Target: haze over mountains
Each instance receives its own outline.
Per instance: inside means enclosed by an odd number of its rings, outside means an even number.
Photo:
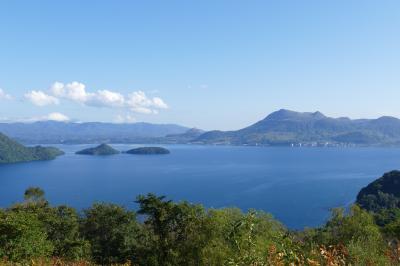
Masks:
[[[272,146],[276,145],[291,146],[333,146],[356,145],[373,146],[391,145],[395,146],[400,145],[400,120],[393,117],[381,117],[377,119],[364,119],[334,118],[328,117],[319,112],[298,112],[282,109],[272,113],[262,120],[248,127],[234,131],[213,131],[205,132],[199,129],[190,129],[183,126],[172,124],[166,124],[162,125],[145,123],[123,124],[101,123],[66,123],[53,121],[30,123],[0,123],[0,132],[25,143],[170,143],[220,144],[225,145],[257,145]]]

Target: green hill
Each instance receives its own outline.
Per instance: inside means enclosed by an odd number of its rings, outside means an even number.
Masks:
[[[121,153],[110,146],[106,144],[102,144],[98,146],[93,148],[89,148],[76,152],[76,154],[83,155],[112,155]]]
[[[170,152],[170,151],[164,148],[160,147],[143,147],[139,148],[132,149],[126,152],[126,153],[131,154],[147,155],[160,154],[169,154]]]
[[[391,209],[400,207],[400,171],[392,171],[387,173],[386,173],[380,178],[374,181],[367,186],[362,189],[358,194],[356,203],[366,210],[373,211],[378,211],[382,209]]]
[[[36,147],[27,147],[11,139],[4,134],[0,133],[0,164],[11,163],[24,162],[44,160],[50,160],[55,159],[57,156],[65,154],[62,151],[56,148],[50,147],[34,146]]]

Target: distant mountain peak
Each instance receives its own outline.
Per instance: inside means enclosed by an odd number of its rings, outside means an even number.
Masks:
[[[326,118],[326,116],[322,113],[319,111],[317,111],[312,114],[312,115],[317,118]]]
[[[298,112],[293,111],[285,109],[281,109],[279,110],[274,112],[270,114],[265,118],[268,119],[277,119],[275,120],[283,119],[287,118],[292,117],[298,114]]]
[[[294,119],[302,119],[307,118],[318,119],[322,119],[327,117],[319,111],[313,112],[298,112],[286,109],[281,109],[279,110],[274,112],[267,116],[265,120],[275,120]]]
[[[398,121],[398,118],[390,116],[382,116],[377,119],[375,120],[380,121],[387,121],[389,122]]]

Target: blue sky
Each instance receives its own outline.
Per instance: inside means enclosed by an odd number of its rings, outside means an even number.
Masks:
[[[31,121],[45,119],[91,121],[175,123],[207,129],[237,129],[261,119],[274,110],[285,108],[300,111],[319,111],[331,116],[348,116],[354,118],[388,115],[400,117],[400,1],[206,1],[21,1],[0,1],[0,115],[1,120]]]

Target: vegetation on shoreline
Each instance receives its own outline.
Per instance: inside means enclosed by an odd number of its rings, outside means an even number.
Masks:
[[[295,231],[289,230],[267,213],[252,210],[246,213],[234,208],[214,209],[206,209],[202,206],[185,202],[174,202],[152,194],[137,197],[138,210],[136,212],[114,204],[104,203],[97,203],[81,212],[67,206],[51,206],[40,188],[29,188],[25,193],[24,201],[5,209],[0,209],[0,264],[9,265],[16,263],[46,265],[114,265],[118,264],[135,265],[229,265],[245,266],[276,265],[400,265],[400,216],[391,214],[400,213],[399,209],[385,209],[386,212],[369,212],[354,204],[349,210],[335,209],[325,225],[318,228]]]
[[[64,154],[65,153],[56,148],[50,147],[34,146],[36,147],[26,147],[11,139],[4,135],[5,134],[0,133],[0,164],[24,162],[55,159],[56,157]]]

